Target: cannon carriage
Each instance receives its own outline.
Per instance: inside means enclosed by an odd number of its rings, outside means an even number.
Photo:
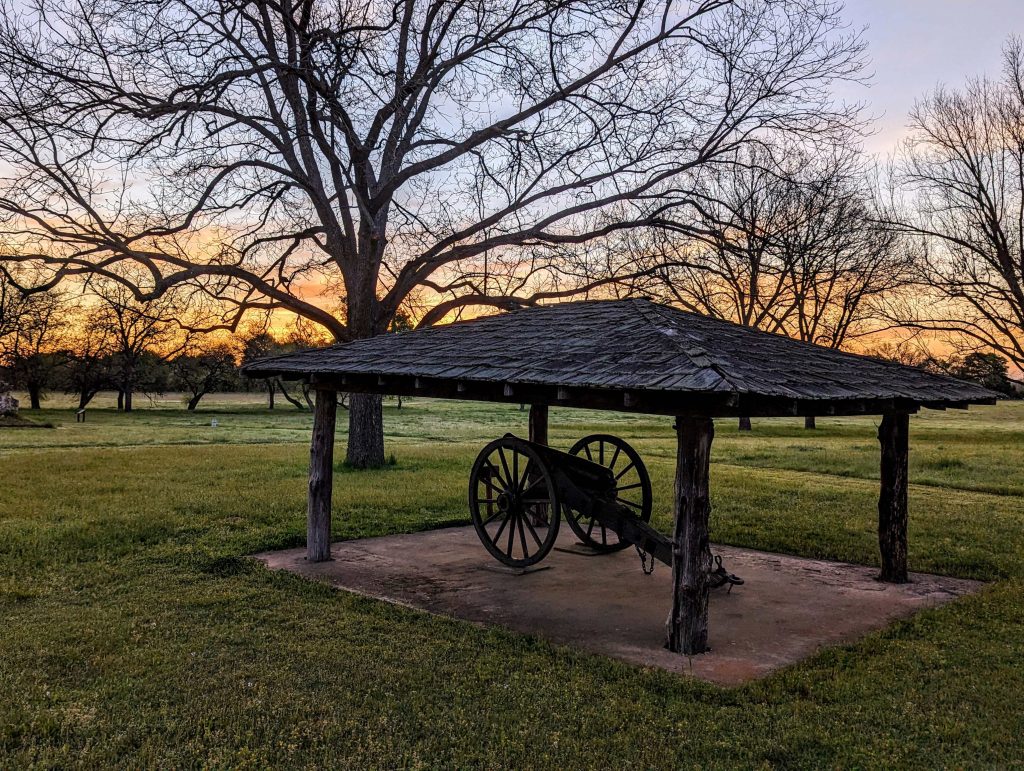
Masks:
[[[641,456],[624,439],[603,433],[581,438],[567,453],[508,434],[486,445],[476,459],[470,474],[469,504],[474,528],[487,551],[500,562],[512,568],[526,568],[541,562],[555,546],[563,517],[581,544],[596,553],[609,553],[633,546],[639,551],[646,572],[646,557],[672,565],[672,542],[649,524],[653,505],[651,480]],[[726,571],[718,558],[711,579],[713,585],[740,584],[742,580]]]

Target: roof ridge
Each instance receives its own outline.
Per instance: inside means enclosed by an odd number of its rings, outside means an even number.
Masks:
[[[649,311],[663,318],[661,310],[666,308],[674,310],[671,306],[667,306],[644,298],[634,298],[632,302],[633,306],[646,321],[653,324],[656,331],[685,356],[692,365],[699,368],[705,366],[714,372],[730,391],[736,392],[740,390],[727,373],[711,357],[705,350],[701,349],[701,357],[705,359],[706,365],[694,359],[693,352],[682,345],[681,341],[676,338],[674,334],[670,334],[651,317]]]
[[[952,380],[964,385],[977,386],[975,382],[944,373],[940,373],[867,354],[819,344],[795,338],[780,332],[766,330],[756,326],[739,325],[738,323],[720,317],[704,314],[649,300],[642,300],[655,308],[698,318],[702,321],[728,328],[739,326],[746,332],[759,336],[786,341],[786,343],[830,354],[843,358],[860,362],[868,362],[897,371],[901,371],[910,368],[925,376],[938,381]],[[718,366],[708,363],[716,372],[720,373]],[[636,298],[639,302],[642,298]]]

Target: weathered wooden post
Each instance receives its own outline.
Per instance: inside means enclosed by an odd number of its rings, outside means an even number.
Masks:
[[[672,581],[673,592],[672,607],[667,623],[667,647],[670,651],[687,654],[697,654],[707,650],[709,578],[712,562],[709,541],[709,517],[710,513],[709,478],[710,451],[714,433],[713,420],[702,417],[678,417],[675,425],[677,436],[677,462],[675,488]]]
[[[331,530],[331,514],[334,446],[337,406],[337,394],[335,390],[317,389],[311,442],[307,508],[307,560],[314,562],[330,560]]]
[[[885,413],[878,430],[881,454],[878,534],[882,566],[880,580],[893,583],[908,583],[907,555],[908,483],[909,415],[905,413]]]
[[[528,421],[529,440],[543,445],[548,445],[548,419],[549,407],[544,404],[531,404]],[[545,504],[535,507],[534,515],[530,516],[531,523],[535,526],[547,526],[549,513]],[[535,471],[530,473],[531,482],[536,479],[537,475]]]
[[[549,410],[547,405],[539,404],[532,404],[530,408],[529,417],[529,440],[543,445],[548,445],[548,414]]]

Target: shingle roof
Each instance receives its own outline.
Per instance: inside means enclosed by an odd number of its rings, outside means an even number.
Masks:
[[[891,400],[931,406],[989,403],[998,395],[978,385],[903,365],[824,348],[639,299],[611,301],[585,301],[531,308],[403,333],[394,334],[261,360],[245,368],[250,376],[377,376],[379,388],[361,388],[388,393],[388,377],[409,377],[466,384],[482,383],[655,394],[663,400],[672,394],[732,396],[736,399],[753,397],[821,403],[863,400]]]

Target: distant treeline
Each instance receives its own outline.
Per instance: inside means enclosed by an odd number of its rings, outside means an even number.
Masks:
[[[287,383],[279,378],[251,379],[241,374],[241,365],[256,359],[324,345],[330,341],[301,325],[281,335],[266,329],[252,329],[240,334],[183,334],[172,317],[161,318],[148,304],[127,302],[108,314],[91,307],[89,323],[82,323],[80,306],[60,296],[41,294],[22,298],[21,323],[0,338],[0,392],[8,388],[28,392],[30,409],[39,409],[48,392],[61,392],[77,396],[79,408],[85,408],[100,391],[116,391],[118,410],[131,411],[135,394],[183,393],[187,409],[195,410],[205,395],[218,392],[264,392],[271,410],[282,401],[296,409],[313,409],[309,388],[302,383]],[[1007,360],[997,354],[978,352],[944,358],[898,346],[884,346],[870,351],[871,355],[977,382],[1009,397],[1021,397],[1023,386],[1009,377]],[[411,327],[406,316],[391,329],[396,330]]]
[[[312,397],[307,386],[275,379],[250,379],[241,375],[241,365],[256,359],[329,344],[330,340],[313,325],[298,320],[283,333],[256,324],[239,333],[226,330],[197,331],[187,317],[191,310],[165,298],[142,301],[115,287],[96,287],[81,293],[51,291],[24,295],[0,279],[0,323],[0,352],[0,391],[17,390],[28,393],[28,408],[39,410],[48,393],[61,392],[77,396],[78,408],[85,408],[100,391],[116,391],[118,410],[132,411],[135,395],[183,392],[188,410],[194,410],[206,394],[218,392],[259,391],[266,393],[268,407],[273,409],[281,400],[297,409],[312,409]],[[400,313],[390,330],[408,329],[412,326],[407,316]]]

